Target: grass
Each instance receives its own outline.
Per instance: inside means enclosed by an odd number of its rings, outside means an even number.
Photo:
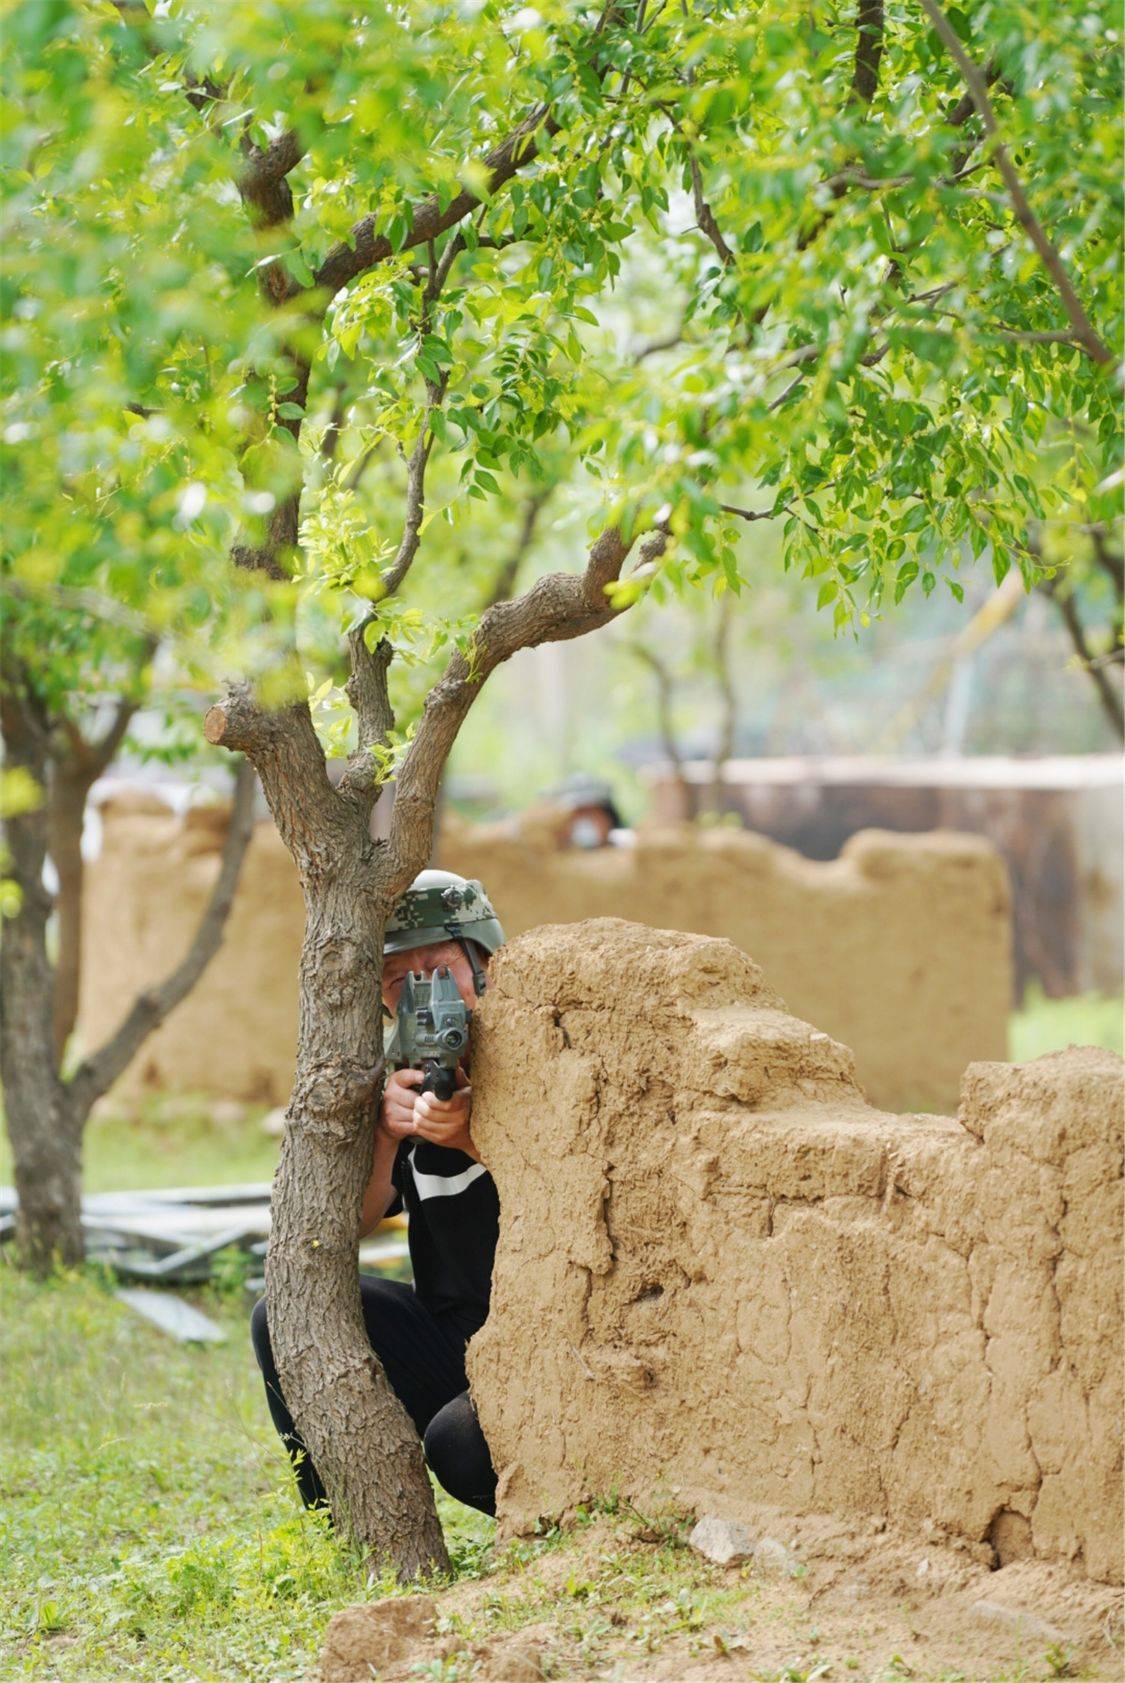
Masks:
[[[282,1683],[310,1676],[328,1619],[337,1608],[393,1591],[390,1579],[365,1579],[359,1560],[315,1517],[300,1511],[246,1341],[246,1307],[230,1294],[202,1293],[203,1306],[229,1331],[226,1345],[189,1348],[173,1343],[117,1303],[106,1283],[87,1271],[37,1285],[0,1265],[0,1369],[21,1379],[0,1394],[0,1582],[0,1678],[48,1683],[117,1683],[125,1676],[149,1683]],[[593,1666],[626,1625],[637,1653],[654,1653],[669,1639],[719,1624],[736,1643],[739,1629],[723,1623],[746,1587],[717,1583],[706,1563],[682,1548],[677,1526],[665,1526],[654,1549],[610,1548],[551,1583],[538,1576],[543,1559],[571,1543],[559,1530],[494,1551],[494,1522],[437,1494],[457,1581],[491,1575],[492,1589],[471,1615],[449,1617],[446,1629],[480,1640],[551,1618],[561,1638]],[[437,1675],[458,1676],[453,1663]]]
[[[0,1263],[0,1371],[18,1378],[0,1391],[0,1680],[25,1683],[311,1683],[326,1623],[337,1608],[394,1592],[390,1579],[366,1577],[358,1557],[316,1517],[300,1511],[246,1342],[246,1307],[233,1293],[203,1292],[200,1300],[230,1333],[226,1345],[189,1348],[175,1344],[117,1303],[105,1281],[89,1270],[35,1285]],[[496,1546],[493,1522],[437,1494],[453,1565],[453,1580],[439,1606],[438,1645],[411,1673],[432,1683],[468,1683],[483,1672],[475,1656],[527,1629],[550,1660],[543,1675],[559,1679],[632,1677],[639,1666],[726,1660],[728,1677],[790,1683],[854,1674],[860,1683],[893,1683],[902,1678],[964,1683],[955,1673],[896,1658],[912,1628],[870,1630],[859,1606],[841,1641],[825,1632],[796,1581],[764,1582],[750,1566],[724,1572],[685,1547],[686,1516],[644,1516],[613,1498],[579,1515],[575,1528]],[[1069,1670],[1049,1656],[1033,1670],[998,1668],[994,1683],[1031,1683]]]
[[[272,1179],[280,1142],[261,1128],[262,1108],[234,1107],[229,1118],[212,1114],[212,1102],[197,1096],[150,1096],[127,1114],[99,1109],[87,1126],[84,1147],[84,1183],[88,1192],[264,1181]],[[11,1181],[11,1158],[6,1132],[0,1128],[0,1184]]]
[[[297,1679],[306,1675],[334,1609],[389,1590],[388,1582],[365,1582],[358,1562],[318,1521],[300,1510],[248,1348],[245,1304],[209,1293],[203,1304],[229,1331],[225,1346],[187,1347],[175,1344],[120,1305],[97,1279],[77,1274],[37,1286],[0,1266],[0,1371],[19,1378],[0,1393],[0,1582],[0,1677],[79,1683],[118,1683],[124,1675],[159,1683]],[[490,1543],[492,1522],[442,1497],[441,1512],[458,1571],[478,1570]]]
[[[1099,1046],[1121,1053],[1125,1049],[1125,1003],[1121,996],[1087,994],[1061,999],[1049,999],[1037,987],[1029,988],[1022,1008],[1011,1015],[1009,1033],[1009,1056],[1013,1062],[1022,1062],[1073,1044]]]

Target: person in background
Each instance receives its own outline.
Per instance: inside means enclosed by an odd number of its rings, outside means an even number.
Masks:
[[[568,779],[547,793],[546,799],[561,815],[556,839],[560,848],[594,849],[618,844],[625,827],[609,785],[584,775]]]

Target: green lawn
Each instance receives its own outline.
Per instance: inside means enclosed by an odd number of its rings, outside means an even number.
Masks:
[[[247,1305],[237,1295],[197,1299],[229,1329],[225,1346],[186,1347],[175,1343],[119,1304],[98,1280],[75,1276],[36,1286],[0,1265],[0,1511],[0,1678],[117,1683],[126,1675],[160,1683],[253,1678],[257,1683],[305,1676],[332,1610],[390,1587],[365,1583],[358,1562],[297,1505],[285,1458],[269,1420],[247,1337]],[[463,1569],[478,1566],[494,1525],[442,1496],[440,1507],[456,1560]]]
[[[197,1097],[152,1096],[127,1115],[99,1114],[88,1123],[84,1151],[85,1186],[88,1191],[119,1190],[264,1181],[272,1179],[280,1143],[262,1130],[263,1109],[246,1109],[241,1120],[214,1120],[208,1100]],[[6,1132],[0,1127],[0,1183],[11,1183],[11,1158]]]
[[[1023,1062],[1049,1052],[1062,1049],[1071,1044],[1100,1046],[1122,1053],[1125,1048],[1125,1002],[1122,997],[1088,994],[1057,1000],[1047,999],[1039,989],[1029,990],[1023,1006],[1010,1020],[1009,1055],[1013,1062]]]

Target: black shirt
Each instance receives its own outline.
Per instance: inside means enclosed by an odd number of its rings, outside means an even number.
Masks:
[[[485,1168],[466,1153],[419,1139],[401,1140],[392,1169],[392,1181],[401,1196],[408,1218],[408,1240],[417,1296],[434,1314],[449,1315],[467,1339],[475,1333],[487,1318],[493,1261],[498,1236],[499,1204],[495,1183]]]

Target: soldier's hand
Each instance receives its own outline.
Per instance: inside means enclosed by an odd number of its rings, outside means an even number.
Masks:
[[[379,1115],[379,1123],[385,1133],[396,1140],[415,1136],[414,1112],[417,1095],[416,1089],[424,1079],[424,1072],[417,1069],[405,1068],[394,1071],[388,1078],[385,1085]]]
[[[415,1094],[413,1110],[414,1133],[435,1144],[465,1151],[472,1155],[469,1123],[471,1114],[472,1090],[468,1078],[459,1066],[454,1073],[458,1089],[449,1100],[440,1100],[431,1092]]]

